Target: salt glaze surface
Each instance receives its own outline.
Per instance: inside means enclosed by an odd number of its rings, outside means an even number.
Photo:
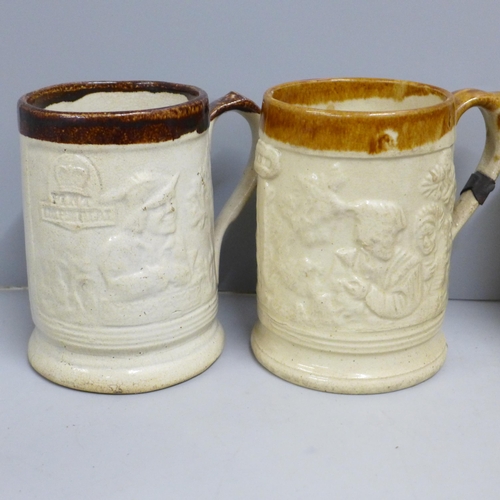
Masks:
[[[174,140],[126,144],[69,144],[21,136],[22,163],[25,192],[25,217],[30,299],[35,329],[29,343],[29,359],[35,369],[54,382],[81,390],[108,393],[133,393],[154,390],[181,382],[202,372],[216,360],[223,348],[224,334],[217,317],[217,262],[224,229],[236,216],[254,184],[253,175],[247,173],[223,212],[216,230],[214,226],[213,199],[209,151],[213,120],[206,130],[184,133]],[[107,92],[91,94],[93,105],[88,109],[89,98],[49,106],[49,112],[98,112],[113,102],[119,111],[132,111],[149,103],[145,92]],[[165,106],[174,106],[188,100],[184,95],[162,93],[151,94],[150,106],[158,105],[158,98],[165,94]],[[242,112],[256,133],[258,113]],[[224,104],[242,99],[234,94]]]
[[[414,385],[432,376],[444,363],[447,345],[441,328],[446,302],[452,239],[478,205],[470,191],[465,192],[455,206],[456,189],[453,160],[454,124],[462,112],[472,105],[480,105],[488,128],[487,145],[479,169],[495,180],[499,170],[499,95],[466,90],[451,95],[443,90],[406,82],[356,79],[352,80],[296,82],[271,89],[265,94],[260,135],[256,150],[255,169],[258,175],[257,239],[258,269],[258,321],[252,333],[252,348],[258,360],[273,373],[296,384],[325,391],[345,393],[374,393],[390,391]],[[421,121],[430,123],[429,129],[439,129],[434,123],[440,113],[450,117],[450,127],[432,138],[411,135],[413,108],[408,108],[408,95],[412,106],[418,105]],[[311,131],[320,112],[321,121],[336,120],[337,132],[346,138],[342,150],[336,142],[330,150]],[[384,121],[392,116],[395,125],[377,132],[376,115],[380,106]],[[366,134],[366,151],[359,151],[359,140],[349,144],[350,134]],[[316,85],[324,87],[314,101],[304,105]],[[406,133],[407,148],[398,146],[399,134]],[[392,86],[393,98],[387,98],[387,85]],[[373,152],[372,143],[380,146]]]

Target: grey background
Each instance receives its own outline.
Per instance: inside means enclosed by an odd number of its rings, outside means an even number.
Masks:
[[[399,78],[426,82],[451,90],[467,87],[500,90],[499,30],[500,2],[483,0],[464,2],[425,0],[416,2],[376,1],[313,1],[306,2],[219,0],[210,1],[126,0],[47,1],[33,0],[11,2],[3,1],[0,10],[0,149],[1,155],[0,214],[0,287],[26,286],[19,158],[15,103],[22,94],[41,87],[62,82],[85,80],[153,79],[193,84],[206,90],[212,100],[235,89],[260,104],[263,92],[270,86],[286,81],[309,78],[352,76]],[[500,194],[495,191],[455,240],[451,270],[450,293],[451,298],[500,300]],[[250,139],[246,123],[238,116],[225,115],[216,125],[212,154],[216,214],[236,184],[248,154]],[[253,291],[255,284],[255,202],[254,198],[227,233],[223,247],[220,285],[222,290]],[[479,159],[484,141],[484,127],[480,113],[472,109],[460,122],[455,156],[458,186],[464,185]]]

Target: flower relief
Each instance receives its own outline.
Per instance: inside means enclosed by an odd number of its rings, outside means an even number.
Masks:
[[[421,184],[421,190],[423,195],[437,201],[441,201],[446,205],[452,203],[455,193],[455,182],[453,169],[449,161],[443,156],[441,160],[430,170],[424,178]]]
[[[416,233],[417,237],[417,246],[423,255],[427,256],[434,252],[436,248],[437,236],[438,232],[444,216],[444,212],[441,206],[435,203],[424,205],[417,213],[417,229]]]
[[[437,264],[436,260],[438,235],[443,222],[444,214],[443,208],[436,203],[432,203],[424,206],[417,212],[416,217],[417,224],[416,229],[416,240],[417,246],[423,257],[423,276],[425,281],[429,280],[435,273]]]
[[[422,257],[422,269],[425,286],[424,292],[427,302],[434,304],[433,308],[435,312],[444,310],[447,298],[447,286],[450,261],[449,257],[452,243],[451,228],[452,216],[439,203],[431,203],[423,206],[415,215],[415,244]]]
[[[257,143],[255,155],[254,168],[257,174],[261,177],[267,179],[272,179],[278,176],[281,170],[280,165],[280,152],[275,148],[267,144],[263,141],[260,138]]]

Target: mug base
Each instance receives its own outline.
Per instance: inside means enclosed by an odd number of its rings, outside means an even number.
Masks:
[[[197,335],[189,341],[174,347],[170,346],[143,352],[105,353],[72,350],[64,346],[53,343],[41,330],[35,328],[29,341],[28,356],[31,365],[41,375],[51,381],[70,388],[88,392],[115,394],[130,394],[154,391],[180,383],[196,376],[212,365],[221,354],[224,343],[224,331],[218,320],[214,319],[204,332]]]
[[[432,377],[445,362],[447,347],[444,335],[441,331],[425,342],[402,350],[375,354],[343,353],[328,351],[322,351],[309,347],[296,345],[271,331],[258,321],[253,329],[251,337],[251,347],[256,358],[265,368],[282,379],[304,387],[326,392],[346,394],[372,394],[390,392],[416,385]]]

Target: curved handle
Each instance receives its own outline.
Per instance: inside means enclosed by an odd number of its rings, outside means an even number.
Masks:
[[[495,181],[500,172],[500,92],[489,93],[474,89],[464,89],[454,93],[456,104],[456,121],[471,107],[478,106],[483,115],[486,127],[486,142],[483,154],[475,172],[471,176],[461,193],[459,199],[454,207],[452,227],[452,237],[454,238],[479,205],[484,203],[485,199],[495,186]]]
[[[224,112],[233,110],[238,112],[247,120],[251,130],[252,136],[252,146],[249,160],[244,172],[241,180],[224,206],[221,211],[215,222],[214,239],[216,274],[218,281],[219,273],[219,264],[221,247],[224,234],[228,226],[236,219],[248,200],[256,186],[256,175],[253,167],[255,152],[255,148],[258,137],[258,131],[260,112],[259,107],[252,101],[234,92],[230,92],[220,99],[215,101],[210,104],[210,119],[212,123]]]

